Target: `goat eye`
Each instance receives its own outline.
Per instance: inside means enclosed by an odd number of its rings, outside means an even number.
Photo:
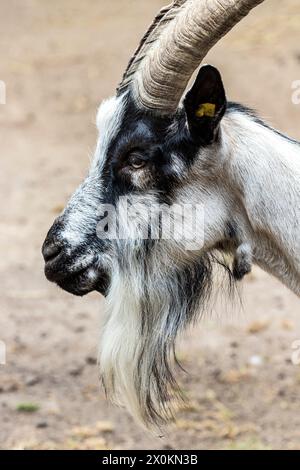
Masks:
[[[129,158],[129,164],[132,168],[137,170],[142,168],[146,165],[146,161],[144,160],[140,154],[136,153],[132,153]]]

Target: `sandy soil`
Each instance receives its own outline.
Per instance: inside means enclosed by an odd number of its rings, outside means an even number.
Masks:
[[[270,448],[300,449],[300,368],[291,362],[292,342],[300,338],[299,300],[275,280],[256,269],[242,285],[243,307],[229,304],[226,299],[218,303],[214,313],[183,338],[179,355],[189,374],[181,374],[179,379],[191,405],[185,410],[179,410],[178,419],[160,439],[142,432],[124,411],[108,405],[99,384],[96,360],[102,299],[94,293],[81,300],[64,293],[44,279],[40,248],[46,232],[72,192],[84,176],[96,141],[94,121],[97,106],[103,98],[113,93],[129,56],[145,27],[164,0],[84,0],[41,2],[37,0],[0,0],[0,79],[7,83],[7,105],[0,105],[1,164],[0,177],[1,218],[0,223],[0,339],[7,345],[7,364],[0,367],[0,448],[30,448],[129,449],[148,448],[222,449]],[[255,107],[277,127],[299,139],[300,106],[293,105],[291,99],[291,83],[300,78],[300,54],[299,37],[300,17],[298,0],[269,0],[233,31],[206,59],[222,70],[229,97]]]

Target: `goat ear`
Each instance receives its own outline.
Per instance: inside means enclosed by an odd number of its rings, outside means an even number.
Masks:
[[[221,76],[218,70],[210,65],[206,65],[200,69],[194,85],[187,94],[184,100],[184,105],[187,117],[189,129],[192,137],[195,141],[208,145],[215,140],[220,122],[225,112],[227,103],[225,92]]]

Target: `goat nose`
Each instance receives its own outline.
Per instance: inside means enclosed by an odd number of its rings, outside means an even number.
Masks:
[[[44,259],[46,263],[54,259],[60,254],[62,250],[62,246],[61,246],[57,243],[53,241],[46,240],[42,248],[42,252]]]

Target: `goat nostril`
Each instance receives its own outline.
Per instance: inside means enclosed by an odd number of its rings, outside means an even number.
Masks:
[[[53,243],[51,244],[45,244],[43,247],[42,252],[45,262],[48,262],[57,257],[60,253],[62,249],[59,245]]]

